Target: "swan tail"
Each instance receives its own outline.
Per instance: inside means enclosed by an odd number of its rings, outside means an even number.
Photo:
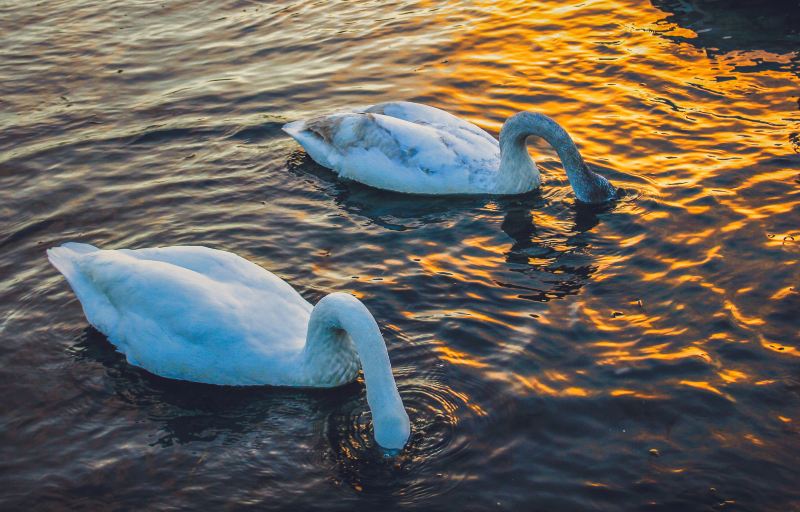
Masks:
[[[332,117],[322,117],[308,120],[299,120],[288,123],[283,126],[282,130],[293,138],[302,146],[313,160],[319,164],[330,169],[336,170],[336,163],[338,160],[338,153],[332,142],[333,136],[333,132],[331,123]]]
[[[306,123],[304,119],[291,122],[287,123],[282,126],[282,130],[294,138],[296,138],[305,128]]]
[[[64,276],[80,302],[87,320],[96,328],[102,332],[108,334],[112,326],[116,323],[118,316],[116,310],[105,295],[97,289],[96,285],[81,267],[81,259],[87,255],[101,250],[89,244],[69,242],[58,247],[54,247],[47,250],[47,256],[52,265]]]
[[[99,249],[89,244],[69,242],[58,247],[54,247],[47,250],[47,255],[49,260],[54,267],[65,276],[72,287],[74,288],[73,281],[76,281],[80,276],[80,272],[76,265],[76,257],[85,254],[98,251]]]

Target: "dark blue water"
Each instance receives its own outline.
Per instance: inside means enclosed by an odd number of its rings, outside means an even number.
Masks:
[[[449,4],[361,2],[108,2],[102,1],[0,2],[0,508],[8,510],[240,510],[726,510],[783,511],[800,509],[797,462],[800,451],[800,103],[800,7],[790,1],[758,5],[709,1],[482,2]],[[287,279],[312,304],[331,291],[350,291],[366,303],[381,325],[414,433],[408,447],[396,458],[384,458],[374,444],[362,380],[336,390],[234,389],[165,380],[131,366],[85,320],[75,296],[45,258],[44,249],[73,239],[109,248],[196,244],[234,251]],[[559,120],[574,137],[590,164],[630,193],[614,206],[589,207],[576,204],[555,154],[539,140],[530,149],[543,171],[542,191],[518,197],[422,198],[387,193],[340,180],[311,161],[279,128],[288,120],[393,99],[426,102],[475,122],[496,135],[505,117],[519,110],[541,111]]]

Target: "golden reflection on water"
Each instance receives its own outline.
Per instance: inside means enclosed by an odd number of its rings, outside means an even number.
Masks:
[[[792,180],[798,172],[790,168],[767,169],[761,163],[769,156],[793,153],[792,137],[800,122],[796,102],[799,80],[785,70],[797,56],[758,49],[711,51],[697,43],[700,34],[673,22],[652,3],[609,0],[567,5],[531,5],[522,1],[476,2],[473,9],[481,15],[470,16],[448,44],[453,50],[446,58],[414,70],[425,75],[425,97],[436,97],[438,106],[467,118],[496,134],[507,116],[523,109],[547,113],[564,124],[590,162],[622,173],[616,182],[640,191],[643,197],[657,197],[663,208],[637,212],[651,224],[671,220],[670,208],[698,218],[713,217],[721,210],[728,212],[725,223],[682,225],[670,232],[674,245],[698,250],[656,255],[659,269],[640,269],[637,280],[680,286],[699,286],[719,298],[719,308],[711,317],[728,319],[761,341],[763,348],[790,357],[800,353],[788,340],[772,340],[759,331],[768,321],[740,304],[738,297],[759,291],[749,287],[739,288],[707,269],[726,262],[726,247],[710,240],[764,223],[800,208],[800,192],[777,198],[755,198],[747,191]],[[657,361],[699,360],[714,368],[712,380],[677,379],[676,385],[702,390],[733,400],[724,388],[752,383],[753,378],[740,368],[725,368],[721,359],[710,356],[705,344],[719,341],[732,342],[729,332],[710,333],[707,340],[690,340],[690,328],[680,322],[685,306],[677,296],[673,302],[657,305],[660,314],[633,307],[620,318],[610,316],[604,305],[581,299],[570,323],[584,322],[606,338],[588,345],[596,365],[618,367]],[[512,244],[495,238],[477,236],[463,239],[463,248],[444,247],[411,257],[427,275],[445,275],[458,282],[497,287],[497,269],[504,265]],[[528,375],[493,367],[490,361],[441,345],[435,348],[441,360],[478,369],[486,376],[513,383],[533,393],[552,396],[588,396],[600,392],[570,382],[571,378],[540,373]],[[439,316],[466,316],[519,331],[509,317],[465,309],[436,311]],[[626,265],[626,258],[618,255],[597,256],[599,271],[592,276],[595,283],[606,281]],[[624,250],[647,244],[648,233],[607,237]],[[571,221],[532,210],[536,224],[573,230]],[[630,395],[645,399],[661,397],[652,390],[620,389],[603,390],[613,396]],[[531,140],[531,151],[536,159],[554,160],[553,151],[540,141]],[[795,242],[793,232],[768,237],[766,245],[783,248]],[[772,301],[783,300],[796,291],[784,286],[766,293]],[[633,326],[641,331],[638,340],[613,340]],[[712,178],[737,173],[727,188],[713,183]],[[530,256],[529,265],[546,267],[554,260]],[[557,324],[560,320],[544,314],[536,320],[542,326]],[[556,250],[571,250],[557,238],[549,241]],[[740,69],[772,63],[755,73],[742,73]],[[544,182],[558,178],[560,171],[545,173]],[[649,344],[649,339],[671,340]]]
[[[498,3],[489,16],[467,25],[457,41],[457,51],[434,71],[444,79],[437,96],[450,99],[455,110],[465,110],[486,127],[497,132],[504,117],[519,110],[533,108],[560,117],[586,153],[609,163],[612,167],[634,173],[667,166],[695,167],[697,175],[680,175],[690,183],[700,182],[705,174],[721,171],[732,158],[742,165],[757,162],[763,147],[789,148],[789,119],[795,106],[783,99],[796,93],[795,84],[776,72],[769,91],[762,91],[763,74],[756,82],[735,69],[763,60],[786,64],[791,56],[758,51],[726,54],[711,60],[704,50],[687,45],[664,44],[663,36],[694,38],[692,31],[664,21],[664,14],[648,3],[597,2],[567,9],[513,1]],[[619,152],[620,145],[651,140],[659,138],[659,151]],[[626,140],[612,140],[600,119],[611,119],[624,126]],[[674,143],[676,133],[691,128],[695,131],[695,147]],[[717,148],[727,142],[742,147],[735,155]],[[483,106],[490,103],[498,117],[487,122]],[[471,83],[470,94],[479,91],[492,102],[464,93],[463,83]],[[702,104],[690,104],[690,97],[699,90],[704,91]],[[663,81],[662,94],[656,95],[646,86]],[[737,130],[743,118],[752,121],[746,131]],[[575,87],[563,86],[574,76]],[[555,25],[569,30],[549,31]],[[713,135],[702,128],[714,126]]]
[[[237,481],[240,502],[269,503],[280,487],[295,500],[331,469],[358,493],[381,496],[375,505],[414,503],[414,489],[442,495],[463,480],[468,499],[501,496],[541,497],[576,495],[573,479],[612,496],[671,501],[730,468],[732,446],[744,457],[728,487],[753,468],[770,469],[751,499],[772,494],[788,448],[796,448],[797,331],[798,230],[800,126],[797,48],[758,47],[770,33],[734,33],[741,47],[727,47],[724,24],[710,28],[657,6],[723,4],[707,0],[544,2],[293,2],[282,5],[176,1],[159,6],[143,3],[25,4],[0,7],[0,23],[9,45],[0,114],[3,193],[0,210],[13,220],[2,241],[11,273],[0,288],[9,297],[7,370],[46,367],[59,376],[117,389],[120,406],[75,408],[72,385],[61,395],[34,384],[7,395],[40,416],[14,418],[19,442],[22,463],[48,468],[93,452],[100,443],[115,450],[133,438],[166,473],[174,466],[194,467],[191,482],[168,483],[165,496],[231,496],[224,474]],[[163,396],[162,384],[142,383],[124,361],[73,360],[69,353],[87,328],[66,286],[47,265],[41,249],[75,237],[111,247],[196,243],[233,250],[276,272],[310,299],[338,289],[364,299],[383,327],[394,369],[417,436],[408,454],[414,460],[400,483],[377,471],[363,448],[371,442],[366,404],[352,388],[319,400],[246,398],[263,404],[251,422],[233,418],[218,431],[205,420],[233,416],[226,406],[193,421],[195,405]],[[542,191],[519,198],[397,200],[341,182],[312,164],[279,127],[286,121],[346,107],[396,99],[424,101],[473,121],[496,135],[506,117],[520,110],[542,111],[566,126],[590,164],[630,193],[607,210],[576,206],[554,151],[538,139],[529,143],[543,174]],[[50,495],[58,498],[117,486],[92,484],[70,464],[52,472]],[[150,437],[154,426],[174,431],[179,444],[155,453]],[[104,463],[90,478],[105,484],[137,472]],[[666,456],[649,464],[629,455],[657,438]],[[307,457],[312,437],[332,451],[336,468]],[[593,491],[586,501],[567,503],[563,509],[616,508]],[[209,432],[222,444],[196,460],[197,439]],[[69,448],[49,453],[32,442],[44,436]],[[89,412],[103,436],[86,436],[85,413]],[[301,427],[330,418],[328,435]],[[42,473],[14,472],[35,488]],[[642,473],[651,470],[685,476],[672,480]],[[617,426],[630,422],[636,427],[617,440]],[[349,419],[323,407],[330,397]],[[770,449],[776,464],[750,455]],[[531,419],[540,405],[554,412]],[[143,470],[148,485],[160,475]],[[697,450],[706,440],[711,447],[698,458]]]
[[[434,349],[439,355],[440,359],[449,363],[468,366],[476,368],[484,368],[488,366],[488,364],[478,361],[470,357],[470,355],[464,352],[460,352],[452,349],[442,344],[435,347]]]

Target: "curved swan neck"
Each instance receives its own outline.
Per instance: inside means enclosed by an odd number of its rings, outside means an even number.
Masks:
[[[566,172],[569,181],[578,199],[583,202],[592,203],[605,202],[616,197],[616,190],[605,178],[591,171],[586,164],[569,134],[551,118],[542,114],[527,112],[520,112],[508,118],[501,129],[499,142],[501,154],[500,174],[509,178],[516,175],[519,180],[520,174],[527,173],[532,166],[538,178],[538,172],[527,151],[526,141],[529,136],[538,136],[546,140],[556,151]]]
[[[306,360],[316,365],[331,365],[330,358],[342,353],[347,358],[355,347],[364,375],[368,403],[372,413],[376,440],[383,448],[402,449],[410,435],[410,423],[394,379],[386,346],[377,323],[364,304],[353,296],[345,293],[332,293],[320,300],[313,310],[310,316],[305,353]]]

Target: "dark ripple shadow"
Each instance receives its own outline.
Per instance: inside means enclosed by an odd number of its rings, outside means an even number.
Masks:
[[[375,444],[363,380],[332,389],[217,386],[163,378],[127,363],[124,355],[116,351],[103,334],[87,326],[67,350],[77,362],[100,363],[113,393],[119,401],[141,410],[160,431],[150,446],[168,449],[176,445],[185,445],[197,450],[227,448],[235,451],[246,449],[254,434],[265,438],[268,445],[289,463],[292,451],[284,448],[315,435],[321,427],[323,435],[310,445],[321,452],[322,461],[335,467],[334,486],[347,485],[364,497],[371,497],[382,503],[409,504],[448,492],[460,484],[465,475],[444,475],[448,466],[476,455],[470,447],[475,436],[487,419],[486,414],[477,404],[486,400],[477,396],[476,402],[440,383],[445,376],[441,365],[430,355],[419,355],[420,347],[413,345],[395,356],[400,392],[412,423],[412,434],[408,444],[401,452],[390,454]],[[265,461],[250,452],[238,461],[242,467],[257,471]],[[487,388],[478,375],[474,375],[461,386]],[[407,375],[411,363],[422,367],[415,375]],[[86,389],[92,394],[103,394],[103,389]],[[269,463],[276,464],[274,453]],[[86,371],[82,364],[76,371]]]
[[[491,226],[487,221],[498,217],[502,218],[499,228],[514,241],[505,256],[511,272],[525,276],[530,282],[524,283],[496,280],[498,286],[520,291],[518,298],[536,302],[545,302],[577,294],[597,269],[587,251],[591,231],[598,227],[601,219],[620,210],[629,214],[638,209],[641,197],[648,193],[630,187],[618,200],[596,205],[585,204],[562,195],[570,189],[568,182],[560,187],[549,186],[556,190],[543,193],[541,188],[525,194],[509,196],[463,196],[411,195],[381,190],[350,180],[343,180],[330,170],[317,164],[302,150],[296,150],[289,157],[287,165],[289,171],[299,177],[311,175],[315,178],[313,182],[334,198],[335,203],[346,212],[367,218],[371,223],[391,231],[404,231],[424,228],[428,229],[444,223],[464,223],[468,217],[475,217],[477,222]],[[535,218],[538,211],[559,218],[572,216],[572,227],[564,234],[558,226],[544,226],[541,232],[537,228]],[[633,178],[636,183],[644,181]]]
[[[310,421],[319,414],[330,414],[351,399],[353,393],[357,393],[360,385],[355,383],[329,390],[298,389],[263,386],[253,387],[219,386],[164,378],[129,364],[122,353],[116,351],[104,335],[90,326],[68,350],[77,360],[100,363],[111,381],[115,395],[124,402],[146,410],[148,418],[160,426],[161,433],[154,444],[167,447],[175,443],[212,442],[220,438],[231,443],[245,433],[276,427],[269,418],[294,417],[295,421]]]
[[[404,231],[418,228],[426,225],[439,223],[456,216],[461,212],[481,208],[492,200],[486,196],[470,196],[412,195],[383,190],[368,186],[356,181],[339,178],[334,172],[314,162],[308,154],[299,149],[292,152],[287,161],[287,169],[300,178],[313,176],[318,184],[332,196],[336,204],[348,212],[368,218],[377,225],[393,231]]]
[[[800,46],[800,3],[796,0],[769,0],[761,2],[752,2],[744,0],[725,1],[709,0],[650,0],[654,6],[670,14],[666,20],[696,32],[696,37],[692,38],[668,36],[668,38],[702,48],[715,55],[736,51],[763,50],[775,53],[793,53],[798,56],[789,67],[796,74],[800,74],[800,54],[797,53]]]
[[[458,216],[463,213],[482,209],[489,205],[499,210],[508,212],[503,228],[512,238],[523,237],[533,234],[535,230],[526,233],[523,225],[532,219],[531,210],[541,209],[571,190],[566,179],[559,190],[566,192],[543,192],[542,187],[527,193],[515,195],[412,195],[383,190],[368,186],[356,181],[341,179],[332,171],[316,163],[303,150],[294,150],[287,160],[287,169],[298,177],[313,176],[333,197],[336,204],[349,212],[369,218],[375,224],[390,230],[403,231],[441,222]],[[575,223],[574,232],[588,232],[598,224],[600,215],[614,211],[618,204],[625,205],[635,204],[640,197],[652,195],[644,190],[647,185],[639,184],[641,188],[629,184],[621,189],[620,197],[615,201],[595,205],[582,203],[573,199],[569,201]],[[642,182],[646,181],[635,177],[633,181]],[[614,173],[604,172],[608,176]],[[545,188],[553,186],[549,183]]]
[[[490,421],[489,415],[476,404],[486,401],[483,396],[470,396],[428,378],[415,378],[400,384],[399,388],[412,422],[412,434],[406,447],[398,453],[388,454],[375,444],[372,434],[370,414],[363,400],[353,400],[341,408],[341,415],[331,415],[327,428],[328,446],[333,449],[325,452],[323,460],[335,467],[334,485],[350,487],[362,498],[398,505],[424,504],[428,499],[450,492],[464,483],[469,474],[452,469],[464,465],[474,465],[476,458],[481,458],[476,443]],[[477,387],[492,388],[492,384],[479,383],[480,376],[462,376],[457,385],[473,389]],[[491,413],[499,412],[505,407],[511,407],[511,400],[498,399]],[[485,389],[481,394],[488,396],[490,392]]]
[[[597,265],[592,263],[591,257],[583,253],[587,244],[583,237],[598,225],[602,216],[613,212],[616,206],[612,203],[601,205],[587,205],[578,202],[572,205],[573,225],[569,233],[555,241],[549,227],[545,227],[541,234],[535,223],[534,211],[524,202],[518,201],[505,204],[501,210],[505,212],[500,228],[514,241],[505,256],[511,271],[528,276],[533,283],[510,282],[496,281],[499,286],[520,292],[517,298],[538,302],[545,302],[577,294],[597,269]]]

